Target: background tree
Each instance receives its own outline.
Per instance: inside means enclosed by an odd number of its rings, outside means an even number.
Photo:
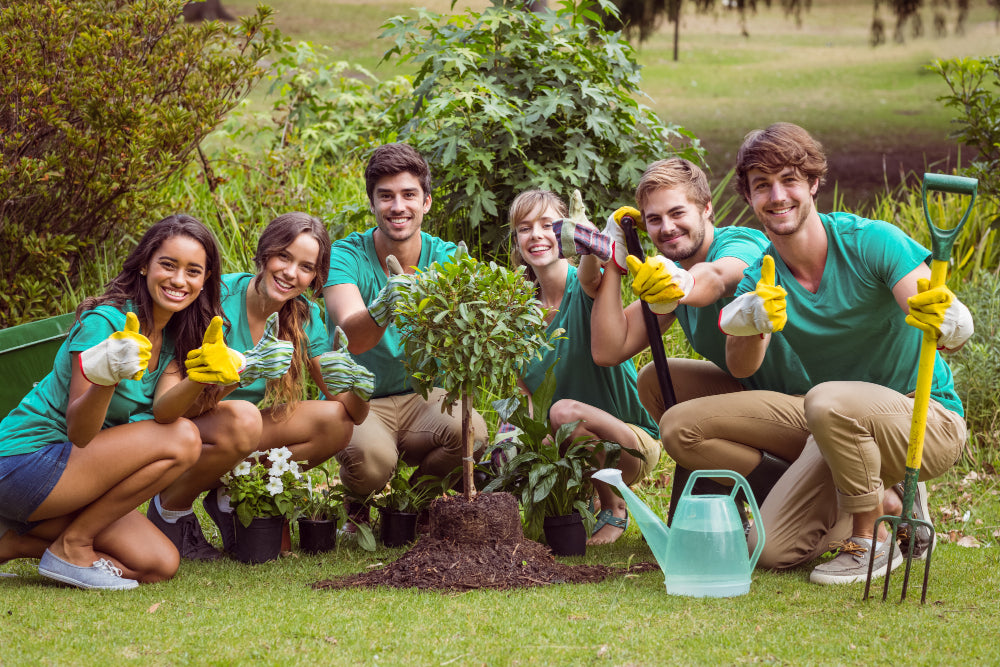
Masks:
[[[117,1],[91,0],[12,1],[0,9],[0,202],[0,327],[28,318],[49,315],[95,246],[105,240],[140,233],[166,179],[184,164],[201,141],[250,90],[264,72],[259,63],[277,37],[268,27],[272,11],[264,6],[235,26],[212,22],[190,27],[180,22],[182,0]]]
[[[523,0],[496,0],[480,14],[471,10],[445,18],[422,9],[417,19],[393,18],[383,36],[394,43],[385,56],[417,64],[413,96],[400,102],[391,117],[409,119],[397,136],[410,142],[430,160],[435,178],[435,210],[430,222],[438,235],[480,244],[500,257],[508,204],[522,189],[545,188],[566,195],[579,188],[595,218],[631,200],[639,176],[650,161],[678,153],[700,162],[701,150],[695,137],[676,125],[662,123],[650,109],[638,102],[640,76],[633,49],[616,34],[597,26],[598,16],[588,8],[595,3],[565,0],[555,12],[532,13],[523,11]],[[599,0],[602,11],[617,11],[608,0]]]
[[[187,2],[183,8],[183,14],[185,21],[192,22],[207,20],[234,21],[235,17],[221,4],[221,0],[196,0],[191,2]]]

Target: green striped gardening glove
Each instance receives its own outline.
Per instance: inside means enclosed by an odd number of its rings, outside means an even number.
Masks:
[[[263,335],[255,347],[245,353],[246,367],[240,375],[240,387],[246,387],[261,378],[272,379],[284,376],[288,371],[293,360],[294,352],[294,345],[289,341],[278,339],[279,326],[277,313],[273,313],[267,318]]]
[[[391,322],[395,313],[395,307],[405,287],[409,285],[411,278],[405,274],[397,259],[392,254],[386,257],[386,264],[389,271],[389,277],[386,284],[368,307],[368,311],[378,326],[385,327]]]
[[[323,379],[332,394],[338,394],[349,390],[364,400],[369,400],[374,390],[375,377],[373,373],[356,362],[347,351],[348,340],[342,329],[338,325],[335,329],[332,346],[334,350],[321,354],[318,359]]]

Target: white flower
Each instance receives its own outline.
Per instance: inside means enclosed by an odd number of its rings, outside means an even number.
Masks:
[[[226,472],[220,479],[223,485],[228,486],[231,482],[232,478],[232,474],[230,472]]]
[[[278,459],[271,464],[270,471],[271,477],[279,477],[286,471],[290,470],[290,465],[288,461],[284,459]]]
[[[262,451],[258,450],[250,454],[248,458],[252,458],[255,462],[259,460],[260,457],[267,455],[267,452]]]
[[[273,463],[280,461],[288,461],[291,459],[292,453],[287,447],[282,447],[280,448],[274,448],[269,451],[267,455],[269,460]]]
[[[268,483],[265,488],[272,495],[270,496],[275,496],[283,492],[284,488],[281,478],[277,477],[271,476]]]
[[[251,470],[251,463],[247,460],[242,461],[233,468],[232,474],[235,476],[244,476],[250,474]]]
[[[302,476],[299,465],[299,462],[291,461],[289,464],[289,469],[293,475],[296,480],[301,480]]]

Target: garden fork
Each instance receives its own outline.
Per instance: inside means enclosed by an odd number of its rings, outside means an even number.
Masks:
[[[931,521],[915,518],[912,511],[918,482],[937,344],[937,335],[924,330],[920,351],[912,420],[907,452],[902,510],[899,516],[883,515],[875,521],[873,541],[877,539],[879,525],[886,522],[893,538],[889,540],[888,563],[891,564],[899,531],[905,527],[910,531],[909,548],[905,555],[906,562],[900,602],[905,601],[917,532],[921,527],[929,531],[930,540],[927,549],[921,598],[921,604],[925,603],[935,534]],[[931,289],[944,284],[953,243],[968,218],[977,194],[978,183],[976,179],[949,175],[924,173],[922,192],[925,217],[932,237]],[[941,229],[931,221],[927,197],[928,190],[971,196],[968,206],[957,227],[947,230]],[[864,599],[868,600],[875,559],[873,555],[869,560]],[[882,600],[886,601],[890,581],[891,569],[887,566],[883,588]]]

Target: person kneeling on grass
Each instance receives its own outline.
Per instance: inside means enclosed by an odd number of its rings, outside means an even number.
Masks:
[[[201,344],[202,335],[219,312],[220,258],[212,232],[191,216],[173,215],[158,222],[147,231],[101,297],[88,298],[77,308],[77,320],[57,353],[53,369],[0,424],[0,562],[23,557],[42,558],[37,571],[44,577],[86,589],[128,589],[173,577],[180,563],[177,549],[136,508],[175,481],[195,463],[204,445],[194,424],[185,418],[153,420],[150,412],[159,383],[175,355],[183,358]],[[239,434],[242,425],[230,422],[228,429]],[[175,391],[160,397],[174,399]]]
[[[557,431],[561,425],[581,420],[571,437],[591,437],[619,444],[637,455],[622,450],[619,462],[626,483],[633,484],[647,476],[657,463],[661,452],[655,424],[638,400],[635,365],[630,358],[609,368],[595,364],[591,354],[591,312],[601,275],[599,252],[610,252],[610,239],[601,236],[585,216],[579,192],[575,192],[570,216],[562,200],[552,192],[533,190],[520,193],[511,204],[509,221],[514,240],[511,252],[511,264],[527,266],[526,276],[535,283],[537,298],[547,310],[548,334],[562,328],[566,333],[556,340],[554,348],[525,366],[519,383],[523,391],[533,393],[544,379],[547,369],[555,363],[556,388],[549,414],[552,431]],[[608,485],[594,481],[601,505],[596,526],[588,544],[606,544],[615,542],[627,527],[627,513],[624,502]],[[585,240],[591,247],[566,244],[569,254],[581,253],[579,270],[566,259],[561,237],[563,228]]]
[[[903,480],[923,329],[935,333],[941,352],[958,350],[973,333],[972,315],[946,286],[928,289],[930,252],[888,223],[845,213],[818,214],[814,199],[827,167],[822,147],[803,129],[787,122],[749,133],[737,155],[736,188],[753,209],[771,242],[760,262],[748,269],[737,289],[737,298],[721,311],[720,326],[727,335],[727,364],[735,376],[753,373],[769,346],[780,336],[795,350],[813,384],[799,408],[783,412],[790,427],[811,433],[803,451],[760,507],[767,538],[758,563],[765,568],[788,568],[816,559],[834,543],[839,555],[813,569],[809,580],[822,585],[866,581],[870,558],[875,558],[873,575],[882,577],[903,561],[900,549],[889,563],[887,532],[882,524],[874,536],[874,521],[881,515],[902,513],[900,498],[885,488]],[[935,359],[920,477],[925,480],[941,475],[958,460],[967,435],[963,409],[947,364],[939,353]],[[926,488],[913,507],[918,519],[926,519]],[[757,392],[760,411],[770,407],[767,392]],[[916,547],[930,539],[918,531]]]
[[[303,212],[284,213],[270,222],[260,236],[254,259],[258,273],[229,273],[222,277],[222,309],[230,324],[226,338],[235,349],[246,350],[246,365],[237,382],[224,389],[222,401],[212,409],[191,416],[205,440],[218,443],[226,440],[228,447],[205,448],[199,461],[188,472],[161,492],[152,502],[147,516],[176,544],[185,558],[214,559],[220,554],[205,539],[190,507],[202,491],[209,491],[202,504],[218,526],[225,551],[231,552],[235,545],[234,513],[219,479],[254,451],[288,447],[295,461],[307,461],[307,469],[323,463],[349,443],[355,424],[364,420],[374,382],[372,374],[354,362],[346,352],[329,349],[329,339],[319,306],[305,297],[306,289],[319,290],[324,284],[329,265],[330,239],[321,221]],[[258,410],[248,419],[262,423],[257,438],[227,440],[231,410],[245,411],[245,405],[256,405],[262,401],[271,406]],[[306,370],[328,400],[302,400]],[[199,391],[198,385],[190,384],[192,397]]]

